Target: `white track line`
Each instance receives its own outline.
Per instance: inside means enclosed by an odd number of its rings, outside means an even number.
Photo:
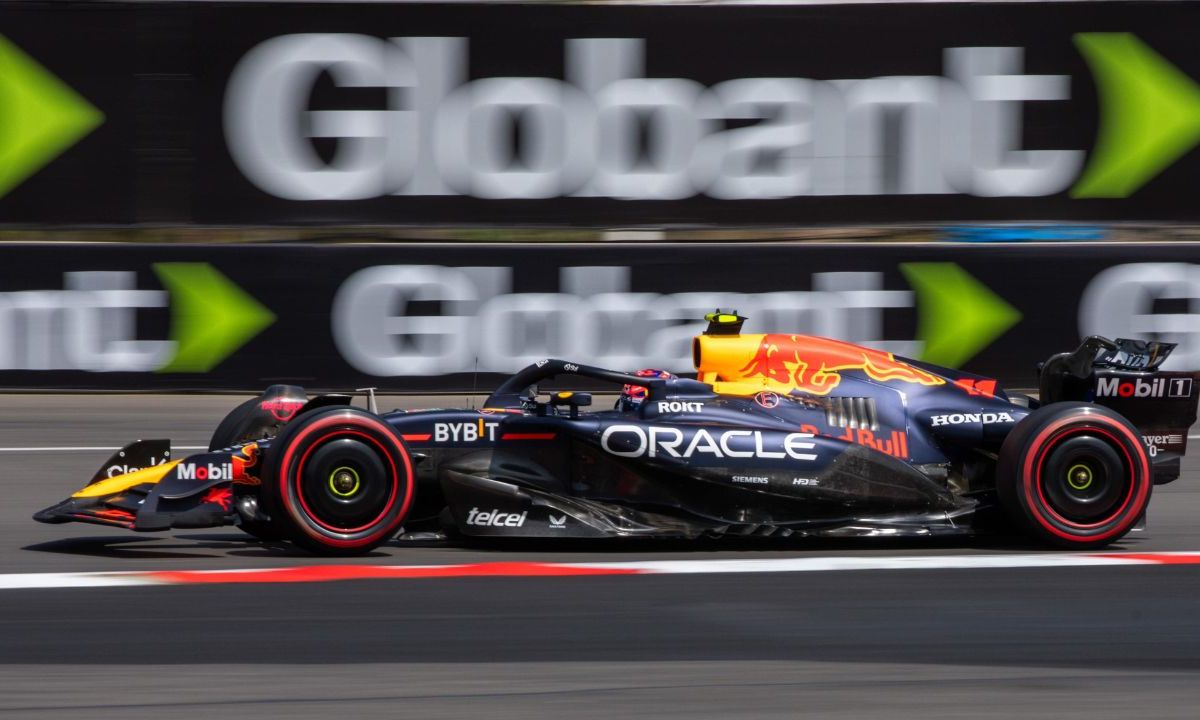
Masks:
[[[874,570],[966,569],[982,568],[1033,568],[1147,564],[1145,560],[1089,555],[1047,553],[1026,555],[969,555],[947,556],[779,558],[693,561],[650,561],[630,563],[588,563],[586,567],[618,569],[632,565],[649,574],[698,574],[819,572],[824,571]]]
[[[860,556],[583,563],[497,562],[449,565],[323,565],[213,570],[0,574],[0,590],[217,584],[304,583],[378,579],[409,580],[428,578],[507,577],[561,577],[631,575],[825,572],[879,570],[938,570],[1188,565],[1200,566],[1200,551],[1192,552],[1108,553],[1070,553],[864,557]]]
[[[114,452],[123,448],[122,447],[94,446],[45,446],[41,447],[0,447],[0,452],[8,452],[12,453],[23,452],[80,452],[103,451]],[[192,445],[173,445],[171,449],[184,450],[206,450],[208,446]]]
[[[153,584],[139,574],[131,573],[26,573],[0,575],[0,590],[21,589],[37,589],[136,586]]]

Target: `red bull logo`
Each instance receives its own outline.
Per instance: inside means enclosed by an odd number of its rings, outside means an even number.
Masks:
[[[882,431],[875,431],[864,428],[845,428],[841,435],[834,436],[830,433],[823,432],[814,425],[805,424],[800,427],[802,432],[833,437],[846,442],[866,446],[888,455],[902,459],[909,459],[908,440],[906,433],[898,430]],[[881,432],[888,432],[886,438]]]
[[[262,483],[253,471],[259,459],[260,449],[257,443],[248,443],[231,456],[231,460],[233,471],[232,480],[236,483],[246,485],[256,485]]]
[[[761,378],[769,389],[783,393],[800,392],[826,396],[841,383],[841,371],[860,370],[873,380],[882,382],[897,381],[933,386],[944,384],[943,378],[895,359],[892,353],[862,347],[844,342],[806,335],[766,334],[762,338],[752,359],[740,369],[741,379],[749,380]]]

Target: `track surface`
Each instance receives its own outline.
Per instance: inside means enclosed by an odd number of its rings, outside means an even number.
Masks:
[[[159,587],[0,591],[0,715],[6,717],[132,718],[171,717],[508,717],[1011,718],[1017,715],[1063,718],[1198,717],[1200,684],[1200,566],[1039,569],[926,570],[706,576],[542,578],[474,578],[259,586]],[[0,451],[0,572],[208,569],[291,566],[321,562],[282,548],[250,544],[228,530],[145,536],[85,525],[44,526],[28,515],[75,490],[108,455],[105,451]],[[200,445],[236,398],[199,396],[0,396],[0,448],[57,446],[115,447],[138,437],[171,436],[177,445]],[[451,563],[524,559],[562,561],[835,555],[903,555],[1032,552],[1038,548],[989,544],[826,542],[801,544],[557,546],[523,544],[469,549],[391,545],[357,562],[391,564]],[[1146,530],[1121,544],[1122,551],[1200,550],[1200,473],[1192,460],[1180,482],[1156,490]],[[441,403],[417,399],[393,404],[414,407]]]

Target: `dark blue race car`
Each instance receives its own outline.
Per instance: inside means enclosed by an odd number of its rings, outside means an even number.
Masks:
[[[1018,529],[1059,548],[1097,548],[1118,540],[1142,521],[1154,485],[1175,480],[1196,413],[1196,373],[1160,371],[1171,344],[1090,337],[1074,352],[1057,354],[1039,367],[1039,399],[1009,395],[992,380],[829,339],[789,334],[741,334],[744,317],[719,310],[693,344],[696,380],[660,372],[624,373],[550,358],[517,372],[493,392],[481,410],[377,411],[352,407],[350,395],[307,396],[301,388],[277,385],[237,407],[217,427],[208,452],[172,460],[169,440],[141,440],[121,449],[77,494],[33,516],[43,522],[83,521],[142,531],[234,525],[263,540],[287,540],[317,553],[363,553],[400,533],[552,538],[751,536],[924,536]],[[615,409],[591,411],[592,394],[567,390],[539,395],[537,386],[553,379],[623,391]]]

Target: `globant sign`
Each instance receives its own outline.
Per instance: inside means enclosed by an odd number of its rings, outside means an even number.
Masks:
[[[1022,47],[950,47],[943,50],[943,75],[898,75],[832,80],[797,77],[739,77],[707,86],[686,77],[645,77],[646,42],[636,38],[565,39],[565,79],[529,76],[487,77],[468,81],[469,42],[463,37],[400,37],[384,39],[362,34],[307,33],[278,36],[258,44],[239,61],[227,86],[223,118],[228,148],[241,173],[263,192],[291,201],[358,200],[389,196],[468,196],[487,199],[612,198],[631,200],[679,200],[699,195],[728,200],[850,195],[963,194],[986,197],[1053,195],[1067,189],[1078,176],[1085,157],[1082,149],[1022,149],[1022,104],[1068,101],[1071,76],[1024,74]],[[384,88],[388,100],[382,109],[309,109],[313,86],[327,73],[340,88]],[[328,163],[314,148],[316,139],[336,139],[336,152]]]

